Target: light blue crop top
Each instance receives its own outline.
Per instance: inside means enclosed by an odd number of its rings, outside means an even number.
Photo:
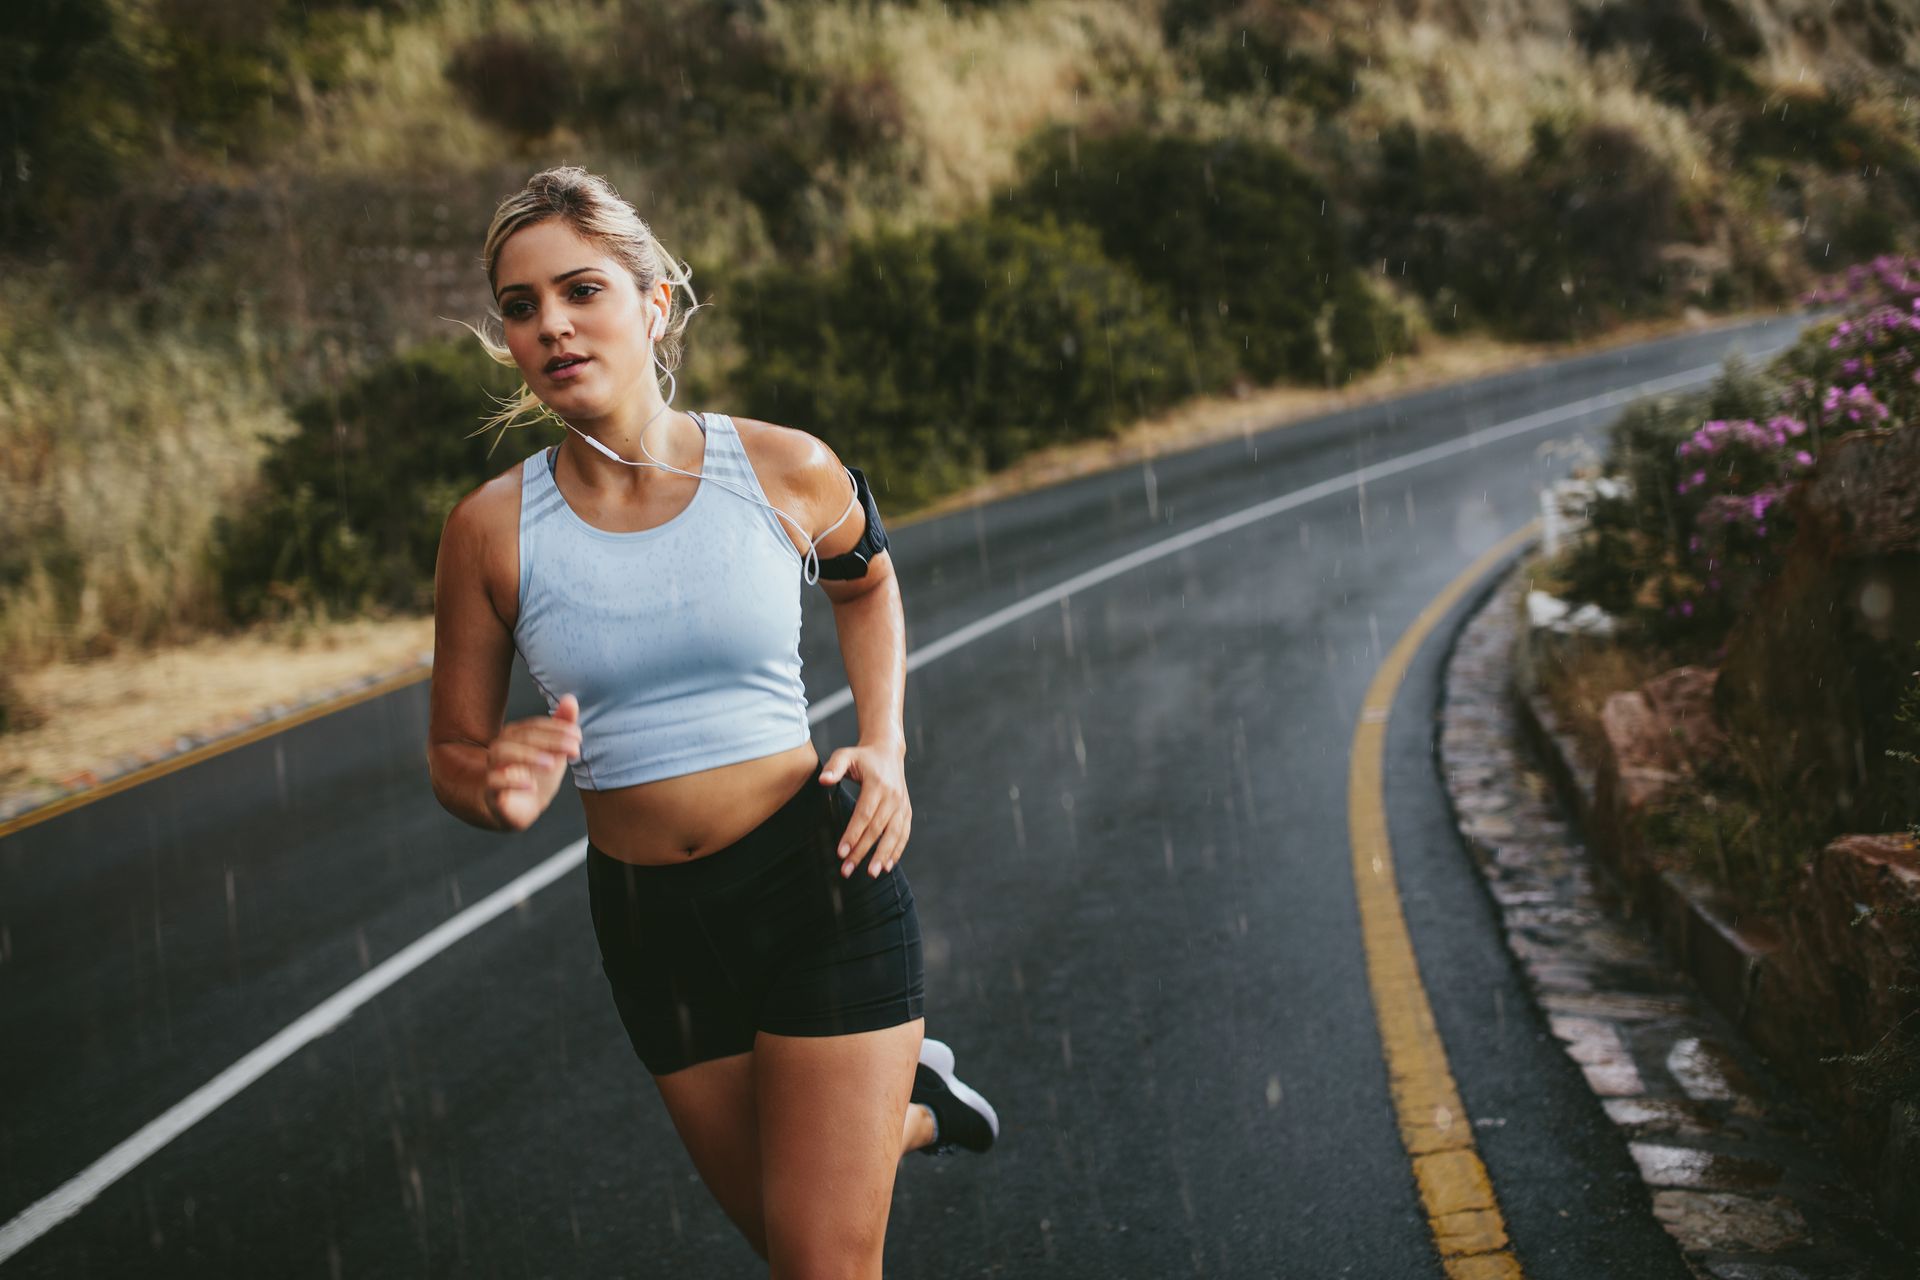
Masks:
[[[706,436],[701,478],[690,504],[663,525],[636,532],[608,532],[589,525],[566,503],[553,478],[552,450],[537,451],[523,464],[519,544],[519,607],[513,640],[551,708],[569,691],[579,698],[582,756],[570,766],[582,790],[606,790],[717,767],[790,749],[810,739],[798,646],[801,621],[802,558],[774,513],[707,480],[712,477],[766,500],[729,416],[693,415]]]

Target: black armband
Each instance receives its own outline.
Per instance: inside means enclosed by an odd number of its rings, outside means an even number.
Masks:
[[[861,469],[847,467],[853,479],[858,500],[865,514],[865,529],[856,545],[844,554],[818,560],[818,577],[822,579],[848,580],[865,577],[870,561],[887,548],[887,536],[867,479]]]

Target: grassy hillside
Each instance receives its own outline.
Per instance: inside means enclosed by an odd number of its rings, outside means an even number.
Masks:
[[[1632,318],[1789,299],[1815,272],[1910,243],[1920,200],[1920,22],[1890,5],[1777,0],[1411,0],[1392,6],[1264,0],[1016,0],[907,4],[844,0],[303,0],[17,0],[0,20],[0,156],[0,355],[0,662],[16,666],[162,640],[273,613],[419,609],[438,518],[459,490],[541,442],[465,440],[499,378],[449,318],[486,316],[478,247],[492,205],[539,166],[574,161],[604,173],[647,215],[714,305],[695,321],[678,400],[793,422],[857,453],[900,511],[1046,443],[1104,431],[1182,399],[1286,380],[1332,385],[1449,331],[1578,339]]]

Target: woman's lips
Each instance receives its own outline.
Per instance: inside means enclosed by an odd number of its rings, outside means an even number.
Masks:
[[[591,358],[585,358],[547,372],[549,378],[556,381],[568,380],[580,375],[591,361]]]

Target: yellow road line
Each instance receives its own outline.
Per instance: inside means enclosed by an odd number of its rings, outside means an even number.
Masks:
[[[1383,753],[1386,728],[1393,700],[1419,647],[1446,614],[1489,569],[1539,532],[1536,519],[1488,549],[1427,605],[1387,655],[1369,686],[1357,723],[1350,760],[1349,823],[1353,866],[1371,993],[1389,1074],[1397,1122],[1448,1280],[1520,1280],[1524,1273],[1513,1253],[1492,1185],[1475,1146],[1472,1124],[1461,1101],[1418,969],[1395,881],[1383,796]]]
[[[282,718],[277,718],[68,795],[0,823],[0,839],[7,836],[147,782],[341,710],[428,679],[432,668],[426,666],[401,672],[366,687],[309,706]],[[422,740],[423,770],[425,744]]]

